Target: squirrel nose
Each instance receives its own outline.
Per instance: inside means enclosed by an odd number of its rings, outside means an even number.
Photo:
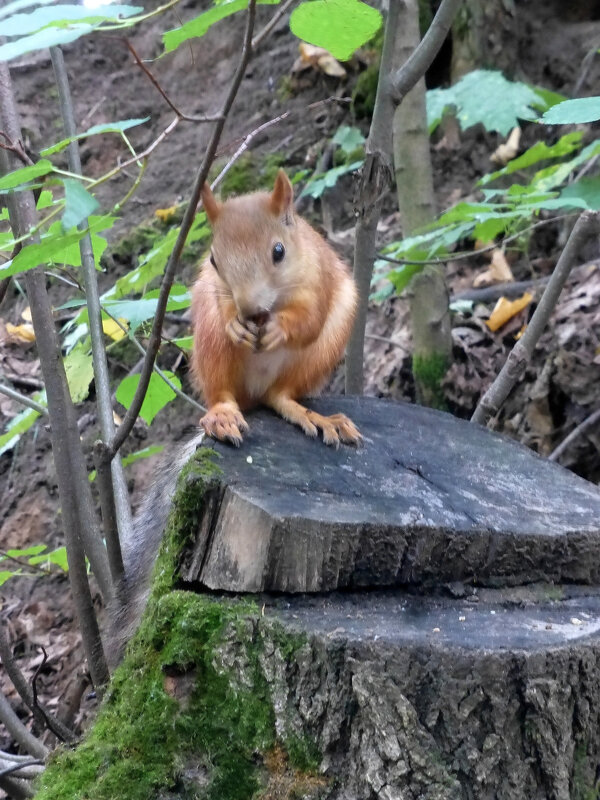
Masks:
[[[265,325],[268,320],[270,316],[270,312],[263,310],[248,316],[247,315],[246,319],[251,322],[259,328]]]

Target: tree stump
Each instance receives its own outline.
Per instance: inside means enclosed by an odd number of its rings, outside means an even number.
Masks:
[[[101,791],[117,768],[120,782],[130,762],[135,789],[128,786],[126,797],[289,798],[300,797],[338,800],[589,800],[598,796],[600,753],[600,494],[596,487],[502,436],[436,411],[372,399],[329,398],[312,404],[321,413],[345,412],[366,437],[363,449],[327,448],[265,411],[249,417],[251,429],[240,450],[210,441],[204,444],[218,453],[219,477],[189,471],[180,481],[147,612],[86,746],[96,760],[79,772],[94,776],[80,796],[111,797]],[[162,772],[148,786],[144,766],[152,757],[148,737],[164,754]],[[121,729],[128,714],[139,718],[135,747]],[[47,788],[63,778],[69,766],[60,761],[44,778]],[[157,493],[157,513],[166,493]],[[49,789],[39,797],[60,797]]]

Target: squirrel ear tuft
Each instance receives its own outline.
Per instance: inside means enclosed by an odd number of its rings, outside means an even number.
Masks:
[[[221,205],[215,198],[208,184],[204,183],[201,192],[203,207],[211,224],[214,224],[220,213],[221,209]]]
[[[282,218],[285,224],[290,225],[293,221],[293,189],[292,185],[283,169],[279,169],[270,199],[270,208],[273,214]]]

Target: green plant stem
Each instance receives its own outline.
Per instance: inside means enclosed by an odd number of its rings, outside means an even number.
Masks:
[[[522,375],[531,358],[536,345],[555,307],[563,287],[570,273],[573,262],[583,243],[600,229],[600,212],[584,211],[575,223],[568,240],[536,309],[523,335],[514,346],[499,374],[481,399],[471,419],[475,423],[484,424],[498,412],[510,392]]]

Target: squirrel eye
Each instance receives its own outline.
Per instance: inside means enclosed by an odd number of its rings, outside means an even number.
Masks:
[[[210,258],[210,262],[216,271],[218,272],[218,269],[213,255],[211,251]]]
[[[285,247],[281,242],[277,242],[273,247],[272,256],[274,264],[280,262],[284,258],[285,252]]]

